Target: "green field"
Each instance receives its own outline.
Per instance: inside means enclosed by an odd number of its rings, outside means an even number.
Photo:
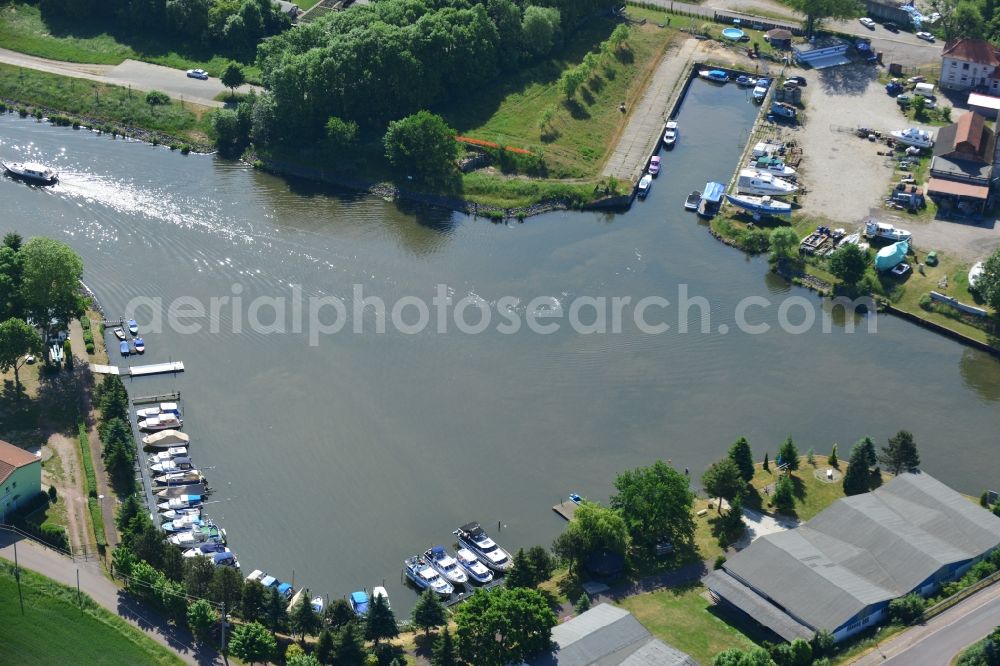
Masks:
[[[96,605],[89,597],[84,597],[83,610],[76,605],[76,592],[39,575],[22,570],[21,576],[25,615],[21,614],[12,566],[4,561],[0,563],[0,616],[0,653],[5,664],[124,664],[182,664],[181,660],[121,619]]]
[[[699,584],[686,588],[663,590],[627,598],[620,605],[631,612],[654,636],[690,655],[701,664],[711,664],[715,655],[728,648],[748,649],[756,645],[744,631],[736,618],[730,616],[714,606],[703,596],[707,590]]]
[[[0,64],[0,98],[13,99],[24,105],[44,105],[73,116],[93,117],[110,124],[152,130],[200,143],[207,141],[208,124],[206,114],[207,108],[196,105],[174,101],[162,106],[151,106],[146,103],[144,93],[129,90],[125,88]]]
[[[0,47],[40,57],[69,62],[117,65],[126,59],[141,60],[179,69],[203,68],[214,76],[219,76],[231,59],[210,53],[199,47],[184,48],[171,41],[160,42],[130,34],[113,34],[104,22],[75,21],[64,25],[45,23],[37,6],[15,1],[0,7]],[[258,83],[259,71],[250,65],[244,69],[249,81]]]

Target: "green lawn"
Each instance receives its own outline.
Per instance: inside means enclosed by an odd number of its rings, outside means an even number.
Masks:
[[[42,105],[54,108],[69,115],[93,117],[114,125],[142,128],[184,138],[196,143],[207,141],[208,123],[205,107],[174,101],[162,106],[151,106],[146,103],[143,93],[120,87],[0,64],[0,98],[13,99],[24,105]]]
[[[540,152],[544,155],[550,176],[556,178],[591,178],[597,175],[625,124],[626,118],[617,108],[623,100],[630,107],[642,94],[646,81],[677,31],[656,27],[666,14],[649,10],[629,8],[631,14],[649,18],[646,25],[633,27],[625,49],[616,54],[604,54],[591,79],[568,102],[558,84],[563,72],[578,65],[587,53],[600,53],[600,44],[607,39],[617,23],[606,19],[592,19],[573,34],[565,48],[555,57],[525,70],[505,81],[467,97],[464,104],[441,110],[446,119],[463,135]],[[548,113],[551,117],[548,123],[542,123]]]
[[[804,521],[813,517],[836,500],[845,497],[841,482],[827,482],[819,478],[814,474],[817,470],[821,472],[829,467],[826,455],[815,455],[816,466],[808,465],[805,456],[800,456],[799,469],[791,474],[796,489],[795,498],[795,512],[798,518]],[[764,488],[775,483],[779,474],[773,462],[774,453],[772,450],[770,470],[766,472],[758,463],[752,485],[759,491],[765,509],[772,510],[768,505],[768,495],[764,493]],[[838,446],[839,468],[842,472],[846,467],[852,443],[846,443]]]
[[[21,578],[25,615],[21,614],[13,568],[9,563],[0,562],[0,614],[0,651],[6,664],[57,664],[183,664],[179,658],[118,617],[99,607],[88,597],[84,597],[83,609],[77,606],[75,591],[32,572],[22,570]]]
[[[715,655],[728,648],[748,649],[756,645],[744,630],[753,632],[735,617],[716,607],[702,596],[707,589],[699,584],[687,588],[663,590],[626,598],[620,605],[633,613],[638,620],[658,638],[690,655],[701,664],[710,665]]]
[[[0,7],[0,46],[31,55],[68,62],[116,65],[127,59],[141,60],[179,69],[202,68],[214,76],[219,76],[231,59],[209,52],[202,48],[176,44],[173,40],[158,41],[128,33],[112,33],[104,21],[75,21],[65,24],[47,24],[36,5],[15,1]],[[250,82],[259,82],[260,74],[256,67],[246,66],[245,71]]]

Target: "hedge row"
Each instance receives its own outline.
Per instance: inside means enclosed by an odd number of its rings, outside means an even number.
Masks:
[[[86,427],[83,423],[79,423],[79,444],[85,472],[86,486],[87,495],[93,498],[97,498],[97,488],[96,475],[89,446],[89,440]]]

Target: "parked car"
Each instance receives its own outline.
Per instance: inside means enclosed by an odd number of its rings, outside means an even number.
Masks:
[[[187,70],[186,74],[188,78],[193,78],[203,80],[207,80],[209,77],[208,73],[204,70],[199,68],[200,69],[195,69]]]
[[[871,30],[875,30],[876,24],[874,20],[868,17],[862,17],[858,20],[862,25]]]
[[[884,22],[883,26],[885,30],[895,33],[897,33],[899,30],[898,26],[894,23],[890,22]]]
[[[791,76],[786,80],[793,81],[799,86],[803,87],[807,85],[807,81],[805,77],[801,76]]]
[[[926,77],[922,75],[917,75],[907,79],[907,83],[912,84],[926,82]]]
[[[890,96],[894,96],[898,95],[905,90],[904,86],[897,80],[895,79],[888,83],[885,87],[886,91]]]
[[[921,31],[916,33],[916,37],[924,40],[930,42],[934,42],[935,40],[934,36],[930,33],[925,31]]]
[[[901,94],[896,97],[896,103],[901,106],[906,106],[910,104],[911,100],[911,96],[908,94]]]

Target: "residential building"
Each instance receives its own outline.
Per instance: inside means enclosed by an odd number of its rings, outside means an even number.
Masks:
[[[980,92],[1000,93],[1000,74],[997,70],[1000,65],[1000,53],[990,42],[978,39],[963,38],[946,43],[942,52],[942,66],[939,84],[942,88],[957,90],[976,90]]]
[[[19,507],[31,503],[41,492],[41,457],[0,439],[0,522],[7,522],[8,516]]]
[[[957,122],[939,129],[934,147],[927,192],[940,207],[958,209],[963,212],[982,212],[989,199],[993,177],[996,146],[996,136],[993,130],[987,126],[985,117],[976,112],[967,112]]]
[[[554,627],[552,632],[553,650],[530,661],[530,666],[652,666],[698,666],[698,662],[686,654],[653,637],[645,627],[625,609],[602,603],[570,620]]]
[[[734,606],[785,640],[809,639],[821,630],[829,631],[837,642],[883,621],[890,601],[913,592],[927,597],[944,583],[959,578],[975,563],[1000,546],[1000,518],[925,473],[904,473],[872,492],[841,499],[800,527],[761,537],[706,577],[706,583],[717,601]]]

